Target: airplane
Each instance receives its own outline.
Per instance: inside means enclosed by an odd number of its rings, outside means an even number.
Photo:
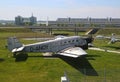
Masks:
[[[92,42],[92,39],[80,37],[81,36],[72,36],[68,37],[62,36],[58,36],[60,37],[56,37],[55,39],[42,42],[41,42],[30,44],[25,45],[20,43],[20,41],[15,37],[9,37],[7,41],[7,48],[12,52],[14,57],[16,57],[16,55],[20,53],[20,54],[24,53],[35,52],[41,52],[45,53],[46,52],[50,52],[61,55],[75,58],[79,57],[83,55],[86,55],[87,54],[84,50],[88,49],[88,43]]]
[[[115,37],[115,33],[112,33],[111,39],[110,40],[108,44],[111,44],[112,42],[112,44],[116,42],[120,42],[120,39],[119,39]]]
[[[96,38],[97,39],[108,39],[111,40],[107,43],[110,44],[112,43],[112,44],[116,42],[120,42],[120,39],[115,37],[115,33],[113,33],[112,32],[111,37],[101,35],[97,35]]]

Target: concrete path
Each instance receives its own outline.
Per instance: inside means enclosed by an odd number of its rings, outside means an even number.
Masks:
[[[92,47],[88,49],[93,50],[94,50],[107,52],[115,53],[119,53],[120,55],[120,52],[118,51],[116,51],[104,49],[93,47]]]

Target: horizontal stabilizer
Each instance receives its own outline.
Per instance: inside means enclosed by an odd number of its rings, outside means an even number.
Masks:
[[[21,48],[16,48],[12,50],[12,53],[19,52],[20,52],[25,48],[23,47],[19,47]]]
[[[66,49],[65,49],[58,53],[60,55],[71,57],[77,58],[78,57],[83,56],[81,55],[86,55],[87,54],[82,48],[78,47],[71,47]]]

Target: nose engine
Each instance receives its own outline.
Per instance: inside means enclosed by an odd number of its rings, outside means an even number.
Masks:
[[[84,38],[87,42],[88,43],[92,43],[94,39],[95,38],[89,37],[85,38]]]
[[[80,47],[85,50],[88,49],[88,44],[86,40],[85,39],[81,39],[79,42],[79,44],[75,47]]]

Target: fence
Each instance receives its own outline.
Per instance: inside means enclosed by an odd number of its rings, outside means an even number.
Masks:
[[[120,82],[120,70],[119,69],[115,69],[109,70],[107,69],[97,70],[97,72],[94,72],[93,69],[81,69],[81,71],[74,71],[74,72],[70,70],[67,70],[66,73],[70,81],[71,82]]]

